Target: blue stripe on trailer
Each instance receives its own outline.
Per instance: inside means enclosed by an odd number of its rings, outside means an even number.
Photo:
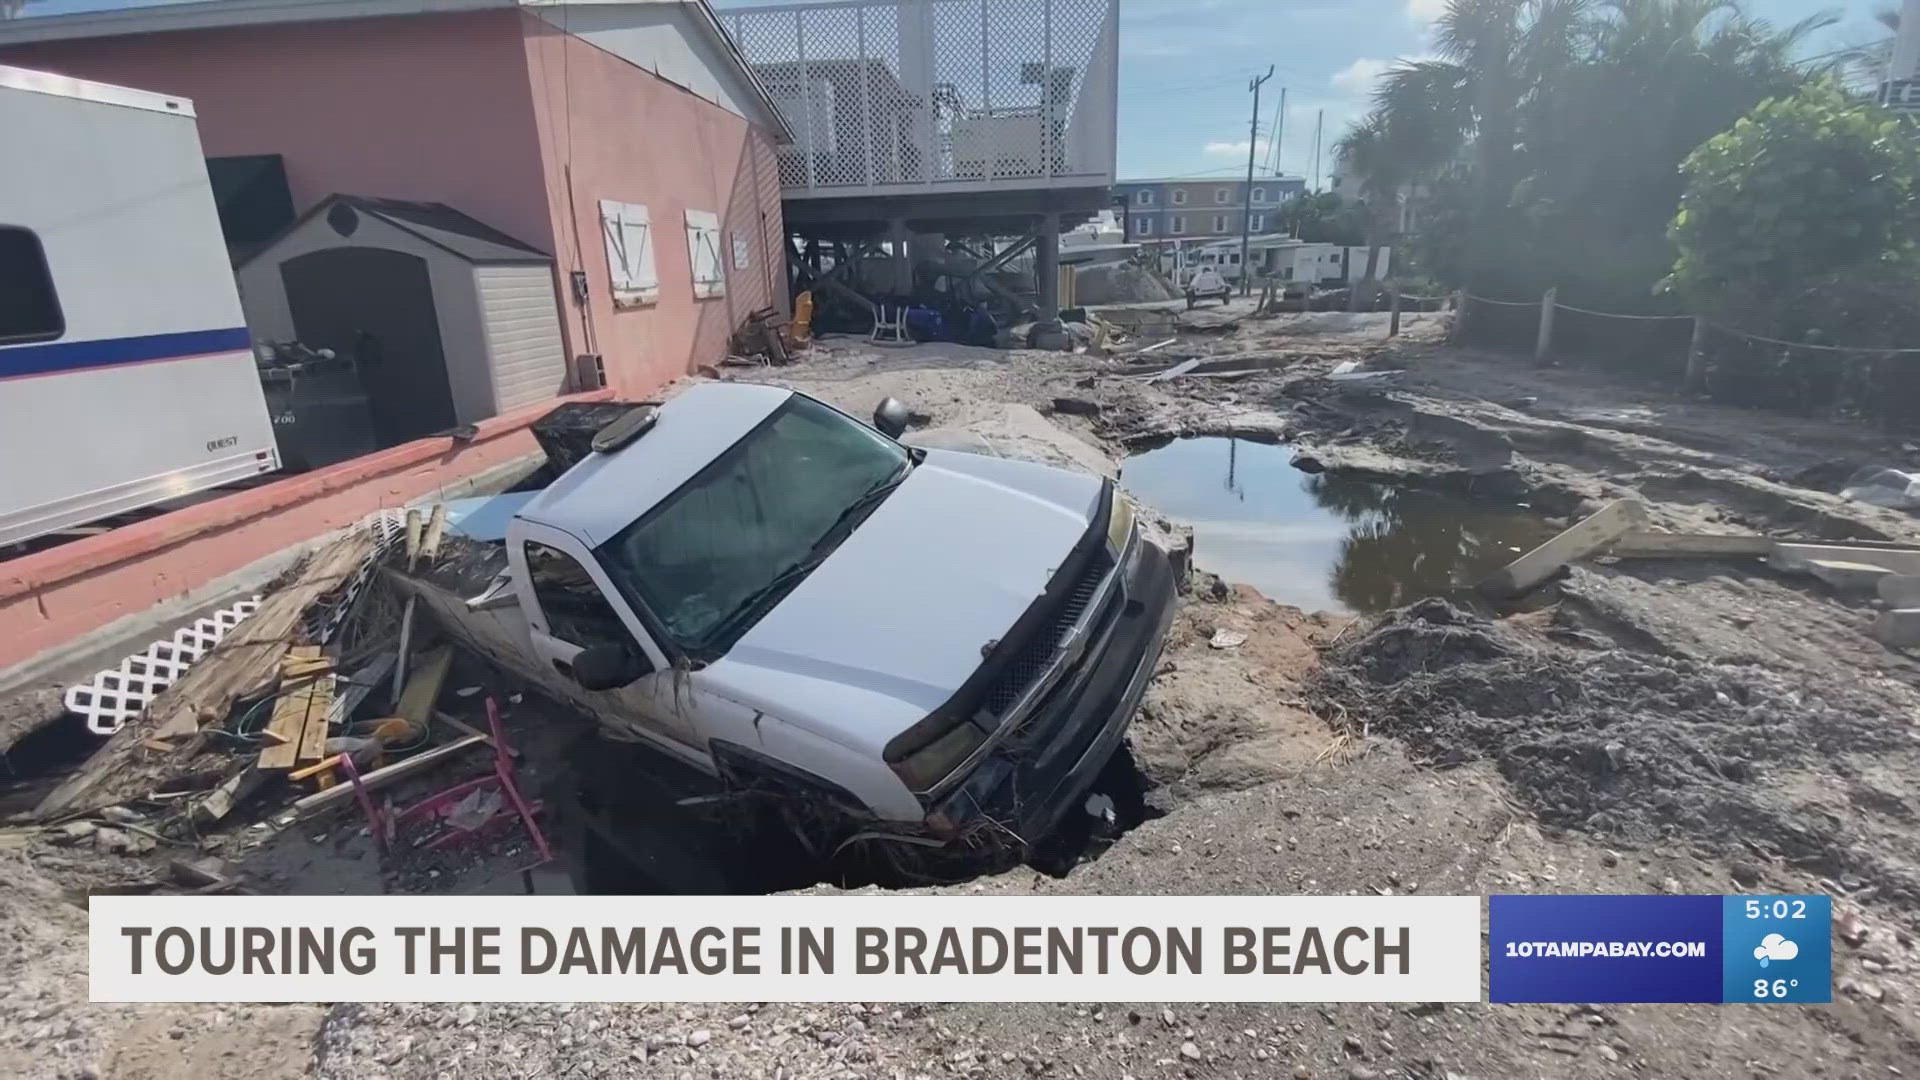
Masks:
[[[214,353],[251,349],[251,338],[245,326],[229,328],[116,338],[0,347],[0,378],[40,375],[134,363],[178,359]]]

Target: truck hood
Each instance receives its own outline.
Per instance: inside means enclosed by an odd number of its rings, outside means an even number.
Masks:
[[[909,476],[826,560],[701,675],[714,691],[842,745],[877,754],[887,741],[949,699],[981,663],[984,655],[1039,596],[1099,511],[1100,479],[1033,463],[952,451],[930,450]]]

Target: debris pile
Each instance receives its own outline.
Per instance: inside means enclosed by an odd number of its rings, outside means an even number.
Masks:
[[[1789,778],[1797,765],[1894,749],[1910,740],[1911,717],[1885,715],[1881,699],[1853,688],[1758,665],[1690,661],[1618,647],[1580,648],[1576,631],[1561,630],[1572,644],[1541,641],[1513,626],[1481,618],[1437,599],[1382,615],[1366,633],[1331,651],[1317,689],[1324,713],[1368,718],[1369,732],[1401,738],[1417,756],[1442,767],[1486,759],[1498,767],[1520,799],[1546,823],[1640,844],[1681,841],[1722,851],[1746,845],[1827,876],[1860,875],[1879,882],[1887,898],[1920,904],[1920,871],[1867,840],[1861,822],[1810,810],[1790,792]]]
[[[271,587],[253,612],[153,698],[28,814],[57,845],[135,856],[195,849],[207,834],[265,817],[286,826],[330,808],[357,806],[383,848],[396,855],[461,843],[519,820],[525,827],[522,847],[550,855],[535,819],[538,809],[519,794],[487,686],[460,687],[456,704],[440,705],[457,657],[376,572],[380,563],[432,558],[446,530],[446,507],[406,513],[403,526],[381,517],[324,545]],[[457,763],[469,775],[483,764],[485,747],[496,747],[493,770],[398,811],[382,789]],[[209,892],[239,888],[240,875],[217,863],[187,856],[146,885]],[[494,726],[490,733],[447,712],[484,706]],[[435,826],[409,839],[400,827],[410,823]]]

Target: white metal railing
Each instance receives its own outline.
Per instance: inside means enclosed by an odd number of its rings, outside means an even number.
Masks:
[[[1117,84],[1117,0],[844,0],[726,10],[720,17],[794,130],[796,143],[780,153],[780,179],[788,195],[821,196],[1105,185],[1114,179]]]

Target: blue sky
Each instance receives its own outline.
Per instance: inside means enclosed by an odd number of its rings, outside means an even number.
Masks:
[[[1121,177],[1225,175],[1244,171],[1248,147],[1249,79],[1273,64],[1275,74],[1263,89],[1259,160],[1264,164],[1280,87],[1287,87],[1287,109],[1278,156],[1282,173],[1310,176],[1316,116],[1323,110],[1326,144],[1364,112],[1372,79],[1396,59],[1426,54],[1431,20],[1443,10],[1446,0],[1121,0],[1119,170]],[[1819,34],[1808,46],[1814,52],[1873,41],[1885,34],[1872,19],[1873,11],[1897,5],[1897,0],[1745,0],[1749,11],[1782,25],[1825,10],[1841,15],[1841,23]],[[172,0],[28,0],[27,15],[162,3]],[[769,0],[715,0],[717,7],[751,6]]]

